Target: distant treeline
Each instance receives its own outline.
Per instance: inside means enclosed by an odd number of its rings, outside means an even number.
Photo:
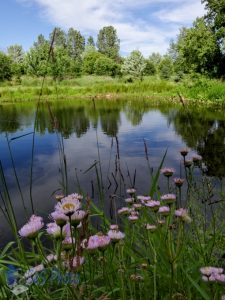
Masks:
[[[66,32],[59,28],[55,28],[47,40],[42,34],[38,36],[32,47],[26,53],[20,45],[15,45],[9,46],[6,53],[0,51],[0,81],[9,80],[13,77],[19,81],[22,75],[41,76],[47,75],[60,80],[66,78],[79,76],[82,74],[90,74],[116,76],[124,76],[128,82],[136,78],[142,79],[146,75],[153,75],[157,74],[164,79],[169,79],[172,75],[175,80],[179,81],[186,74],[200,74],[208,76],[212,78],[223,78],[225,74],[225,5],[224,1],[212,0],[202,0],[206,7],[207,12],[204,17],[196,19],[191,28],[181,28],[176,40],[171,42],[167,54],[162,56],[158,53],[151,53],[148,58],[144,58],[141,52],[137,50],[132,51],[129,56],[125,58],[120,56],[120,41],[117,35],[116,29],[112,26],[108,26],[104,27],[99,31],[96,43],[91,35],[87,40],[79,31],[71,28]]]

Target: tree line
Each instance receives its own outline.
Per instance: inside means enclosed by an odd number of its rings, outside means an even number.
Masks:
[[[98,34],[96,44],[92,35],[87,39],[78,31],[72,28],[66,32],[59,28],[55,28],[47,40],[42,34],[38,36],[32,47],[26,53],[20,45],[13,45],[8,48],[6,53],[0,51],[0,81],[6,80],[10,80],[13,76],[19,80],[21,75],[42,76],[48,75],[60,80],[71,77],[78,76],[82,74],[90,74],[114,76],[125,76],[127,81],[131,81],[136,78],[142,79],[146,75],[153,75],[157,74],[164,79],[169,79],[172,75],[176,80],[180,80],[185,74],[200,74],[215,78],[223,78],[225,74],[225,0],[201,0],[205,5],[207,13],[204,17],[195,19],[192,27],[188,28],[185,27],[181,28],[176,40],[171,42],[167,53],[163,56],[158,53],[152,53],[148,58],[144,58],[141,52],[137,50],[132,51],[129,56],[125,58],[120,56],[120,41],[117,35],[116,29],[112,26],[103,27]]]

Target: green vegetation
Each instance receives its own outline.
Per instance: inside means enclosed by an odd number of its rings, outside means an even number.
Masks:
[[[148,99],[171,102],[180,102],[179,92],[183,96],[187,104],[196,103],[208,105],[209,104],[223,105],[225,100],[225,85],[222,81],[194,75],[195,76],[183,76],[183,79],[176,82],[177,78],[173,77],[169,80],[160,79],[155,76],[148,77],[144,77],[142,81],[138,80],[130,82],[129,77],[121,78],[115,78],[104,76],[84,76],[73,79],[65,79],[57,82],[51,77],[46,78],[44,87],[42,93],[45,99],[52,100],[74,99],[78,98],[115,99]],[[0,85],[0,103],[9,102],[17,102],[38,100],[41,90],[42,78],[25,77],[21,77],[20,84],[16,80],[11,82],[9,87],[9,82],[5,82]],[[109,69],[110,72],[116,72],[117,69]],[[109,66],[115,66],[113,64]]]

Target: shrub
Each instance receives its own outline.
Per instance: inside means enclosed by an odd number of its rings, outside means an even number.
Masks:
[[[119,72],[119,66],[111,59],[104,56],[103,56],[99,58],[98,58],[95,63],[94,66],[94,71],[96,75],[105,75],[114,76],[118,74]]]
[[[0,81],[9,80],[11,79],[12,75],[11,61],[7,55],[2,52],[0,52]]]

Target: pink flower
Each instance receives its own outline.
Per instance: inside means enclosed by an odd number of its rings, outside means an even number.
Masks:
[[[131,213],[129,217],[128,215],[128,220],[132,222],[133,223],[134,223],[139,219],[138,214],[139,213],[135,211],[131,211]]]
[[[133,198],[126,198],[125,201],[128,205],[129,204],[134,203],[135,199]]]
[[[55,205],[55,210],[66,215],[66,216],[70,216],[75,213],[75,212],[81,208],[80,200],[78,197],[81,195],[77,194],[71,194],[61,200],[61,202],[58,202],[56,206]]]
[[[188,168],[191,167],[192,163],[193,163],[192,160],[188,159],[190,160],[185,160],[184,162],[184,166]]]
[[[116,242],[120,240],[124,239],[125,235],[125,234],[120,231],[119,232],[118,225],[112,225],[111,224],[110,229],[107,234],[113,242]]]
[[[52,212],[50,216],[51,216],[56,223],[56,224],[60,226],[64,226],[67,222],[69,219],[65,214],[59,211],[56,211]]]
[[[174,194],[166,194],[161,196],[161,200],[166,204],[171,204],[175,202],[176,200],[176,195]]]
[[[73,270],[77,270],[78,269],[84,264],[85,260],[85,258],[80,256],[77,256],[75,257],[71,260],[65,262],[65,266]]]
[[[124,214],[129,214],[130,210],[128,207],[124,207],[120,209],[119,208],[118,213],[120,215],[124,215],[122,214],[126,215]]]
[[[183,184],[185,180],[181,178],[174,178],[174,182],[177,187],[181,187]]]
[[[162,174],[167,177],[171,177],[174,173],[176,171],[172,168],[164,168],[162,169],[161,170],[161,174]]]
[[[133,209],[138,210],[142,209],[142,204],[138,203],[134,203],[132,206]]]
[[[145,206],[146,206],[153,210],[153,211],[157,211],[158,210],[160,206],[160,202],[159,201],[151,200],[149,202],[148,200],[145,204]]]
[[[56,238],[56,239],[61,237],[61,227],[59,226],[54,222],[55,223],[51,223],[47,224],[47,228],[46,230],[49,235],[50,235],[54,238]],[[63,228],[62,231],[62,238],[65,238],[66,236],[65,228]]]
[[[191,221],[191,219],[189,215],[188,216],[188,212],[187,209],[181,208],[177,209],[179,210],[175,210],[175,216],[179,218],[183,221],[187,223],[190,223]]]
[[[202,275],[209,276],[214,273],[217,274],[222,274],[224,272],[223,268],[219,268],[208,266],[209,267],[204,267],[200,268],[200,271]]]
[[[188,149],[184,149],[186,148],[180,150],[180,153],[184,158],[188,153],[189,152]]]
[[[90,236],[88,240],[87,241],[83,241],[83,247],[87,250],[92,250],[99,249],[97,248],[103,249],[108,246],[110,242],[110,238],[109,237],[105,235],[98,234],[96,235]]]
[[[82,210],[78,210],[72,215],[71,216],[71,225],[76,226],[80,223],[81,219],[82,221],[85,216],[86,216],[86,212]]]
[[[198,163],[198,162],[202,161],[202,156],[198,155],[194,155],[192,158],[192,159],[194,163]]]
[[[132,188],[129,189],[128,188],[126,192],[132,196],[133,195],[136,193],[136,189]]]
[[[141,195],[137,196],[137,199],[143,204],[151,200],[151,197],[149,196],[144,196]]]
[[[44,225],[42,217],[36,216],[34,215],[33,214],[27,224],[24,225],[19,231],[20,236],[22,237],[26,237],[31,239],[35,238],[40,230],[41,229],[42,229]]]
[[[75,245],[75,238],[73,237],[74,238],[70,237],[66,237],[62,242],[62,245],[65,250],[68,250],[72,249],[73,245]]]
[[[158,213],[165,216],[169,215],[170,211],[170,208],[167,206],[161,206],[158,211]]]

